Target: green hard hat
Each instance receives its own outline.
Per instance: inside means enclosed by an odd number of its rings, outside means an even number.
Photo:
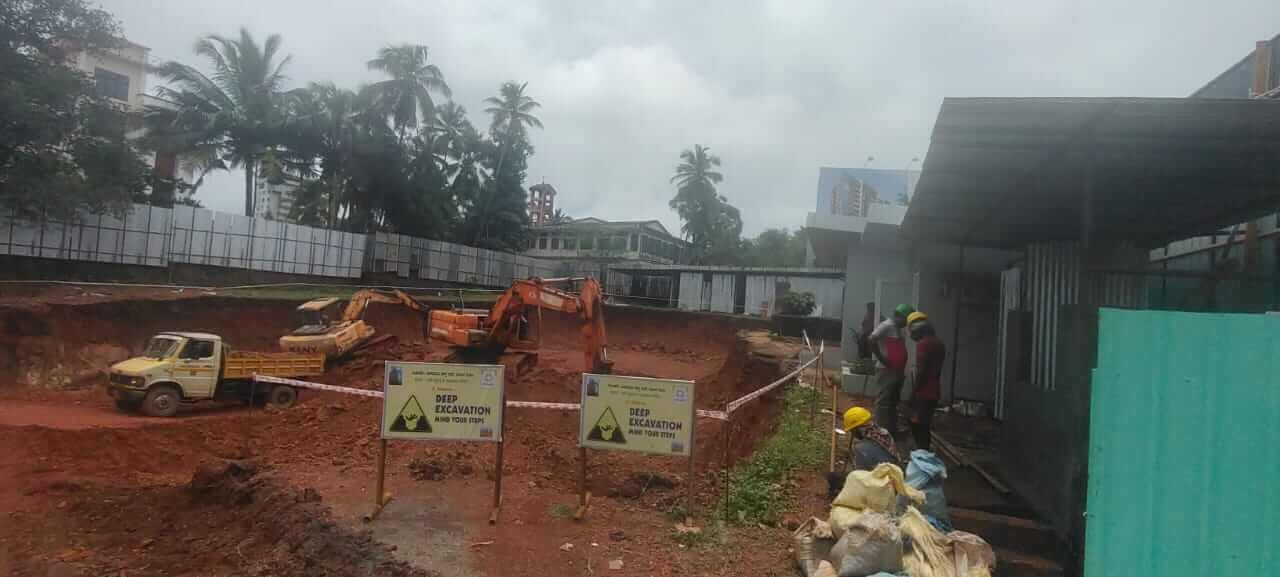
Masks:
[[[916,310],[913,307],[907,304],[899,304],[894,310],[895,315],[900,315],[904,317],[908,316]]]

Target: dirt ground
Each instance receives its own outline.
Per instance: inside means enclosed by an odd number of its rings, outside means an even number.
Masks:
[[[159,330],[215,331],[238,347],[272,351],[276,337],[290,329],[294,301],[163,294],[97,297],[61,287],[47,291],[0,291],[0,575],[740,575],[746,566],[756,575],[793,575],[789,533],[784,527],[728,528],[687,548],[675,539],[675,512],[692,482],[697,510],[704,512],[718,504],[724,460],[722,422],[702,418],[697,425],[693,479],[685,462],[625,453],[592,451],[587,465],[592,506],[582,522],[568,518],[576,499],[576,412],[509,408],[501,519],[489,525],[495,446],[482,444],[390,442],[386,489],[395,496],[380,518],[366,525],[361,518],[372,509],[380,406],[376,399],[305,390],[298,405],[284,409],[205,404],[184,408],[177,418],[155,419],[118,413],[102,390],[107,365],[139,351],[146,337]],[[737,336],[743,320],[612,306],[606,313],[615,374],[696,379],[698,408],[713,409],[778,377],[778,359],[751,353]],[[362,352],[317,380],[367,389],[380,388],[384,360],[439,360],[447,351],[423,341],[421,320],[405,309],[374,304],[366,318],[381,332],[397,337]],[[578,395],[582,358],[576,329],[566,321],[548,321],[538,366],[507,385],[509,399],[574,403]],[[733,443],[733,459],[745,457],[771,430],[779,398],[769,394],[743,412]],[[825,482],[815,473],[791,481],[797,514],[824,510]]]

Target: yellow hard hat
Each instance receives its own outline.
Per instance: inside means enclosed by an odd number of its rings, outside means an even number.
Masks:
[[[862,407],[855,406],[847,410],[843,415],[844,431],[850,431],[869,422],[872,416],[868,410]]]
[[[928,318],[926,314],[922,312],[916,311],[907,316],[907,321],[908,325],[912,324],[918,321],[928,320]]]

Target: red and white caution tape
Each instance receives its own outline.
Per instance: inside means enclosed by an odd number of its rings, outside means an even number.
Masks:
[[[802,364],[796,369],[790,373],[767,385],[740,398],[730,402],[726,407],[726,413],[733,413],[747,403],[760,397],[777,388],[798,375],[805,369],[812,365],[818,360],[819,356],[816,355],[808,361]],[[823,352],[824,347],[824,343],[820,343],[819,353]]]
[[[727,413],[723,411],[697,410],[696,412],[698,417],[707,418],[724,421],[728,421],[729,417]]]
[[[798,375],[802,371],[811,366],[819,359],[815,356],[793,371],[773,382],[728,404],[725,411],[704,410],[700,409],[696,411],[698,417],[724,421],[729,421],[729,415],[748,403],[770,392]],[[383,391],[353,388],[264,375],[254,375],[253,379],[259,382],[287,385],[289,386],[376,398],[383,398]],[[580,409],[580,403],[565,403],[507,400],[506,407],[575,411]],[[820,342],[819,354],[824,348],[824,344]]]
[[[328,391],[377,398],[383,398],[383,391],[362,389],[317,383],[292,379],[260,375],[254,375],[253,379],[259,382],[287,385],[294,387]]]

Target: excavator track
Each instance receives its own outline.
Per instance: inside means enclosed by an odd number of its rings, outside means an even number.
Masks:
[[[475,349],[455,348],[444,360],[449,363],[470,364],[491,364],[504,366],[507,379],[514,380],[536,367],[538,362],[538,353],[531,351],[506,351],[498,352],[481,349]]]

